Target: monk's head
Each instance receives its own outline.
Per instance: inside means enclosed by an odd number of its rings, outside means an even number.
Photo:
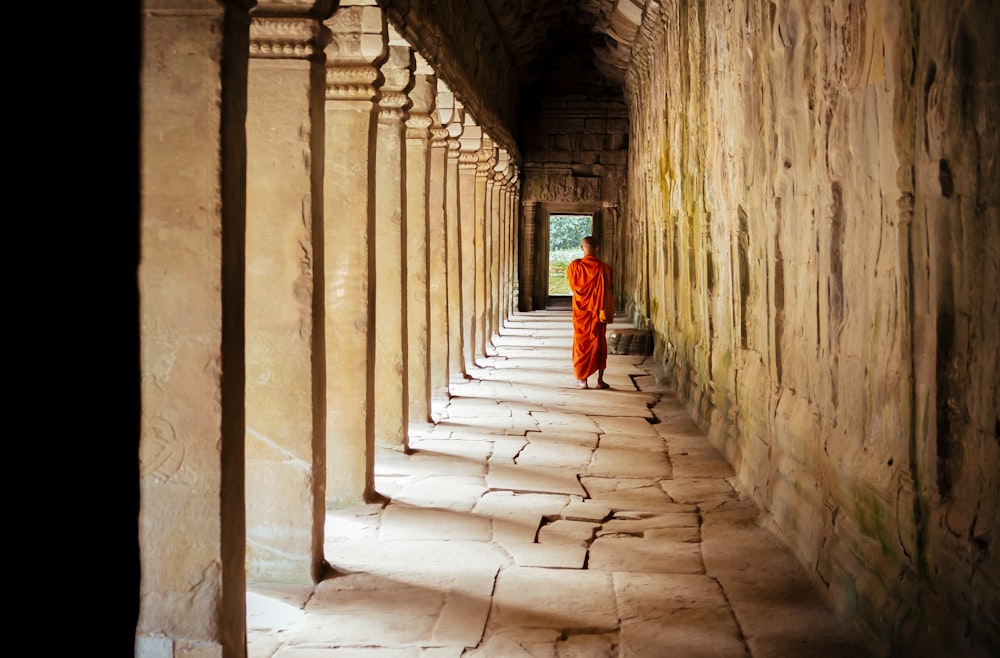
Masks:
[[[585,256],[589,255],[596,256],[599,248],[599,246],[596,240],[593,236],[587,236],[582,238],[581,243],[581,248]]]

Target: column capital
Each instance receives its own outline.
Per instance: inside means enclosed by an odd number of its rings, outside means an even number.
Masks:
[[[491,174],[495,161],[495,155],[496,149],[494,143],[490,137],[484,136],[482,140],[482,145],[478,152],[478,158],[477,177],[484,178],[492,177]]]
[[[436,78],[433,74],[417,73],[413,77],[413,83],[409,93],[411,104],[407,121],[407,138],[430,138],[430,128],[437,123],[434,115],[436,96]]]
[[[447,128],[434,122],[430,128],[431,148],[448,148],[448,135]]]
[[[383,12],[376,6],[345,6],[335,12],[324,24],[330,31],[331,37],[325,48],[326,60],[326,100],[374,100],[379,95],[375,85],[380,76],[379,67],[388,54],[386,39],[386,20]]]
[[[290,59],[317,60],[325,44],[329,39],[329,32],[316,19],[305,17],[287,17],[254,15],[251,20],[249,53],[251,58],[264,59]]]
[[[383,120],[405,120],[407,111],[411,104],[408,93],[412,86],[415,61],[412,49],[408,45],[388,45],[388,56],[380,68],[383,78],[379,103],[379,118]]]
[[[346,67],[380,65],[385,59],[388,53],[387,36],[387,23],[383,12],[377,6],[343,6],[324,22],[331,32],[331,41],[324,47],[328,65]]]

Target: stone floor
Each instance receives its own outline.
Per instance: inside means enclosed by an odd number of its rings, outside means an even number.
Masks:
[[[789,550],[756,522],[760,510],[733,489],[732,468],[707,440],[669,389],[658,383],[652,357],[609,355],[606,390],[577,390],[570,364],[571,328],[568,310],[516,314],[497,340],[496,355],[480,360],[468,380],[451,385],[451,397],[435,406],[436,423],[414,430],[411,455],[380,449],[376,457],[376,486],[389,502],[328,511],[324,553],[337,573],[314,587],[249,585],[247,592],[250,658],[475,658],[732,657],[777,658],[866,656],[866,651],[836,619]]]

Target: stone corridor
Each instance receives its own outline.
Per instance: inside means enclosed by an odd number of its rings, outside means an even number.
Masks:
[[[497,341],[496,355],[480,359],[465,382],[451,385],[452,398],[436,401],[433,424],[414,432],[410,455],[381,447],[376,454],[376,489],[385,501],[327,511],[324,552],[334,571],[316,586],[248,584],[248,646],[250,658],[457,658],[554,657],[576,658],[737,657],[770,658],[864,657],[863,643],[839,622],[788,548],[758,524],[759,508],[735,490],[732,468],[704,436],[674,393],[662,384],[654,358],[632,354],[610,354],[606,378],[611,390],[576,390],[570,365],[571,325],[567,309],[513,314]],[[612,336],[631,325],[619,322],[611,327]]]
[[[259,658],[502,656],[857,656],[862,645],[873,658],[995,658],[1000,655],[1000,246],[1000,1],[983,0],[141,0],[137,60],[138,88],[138,232],[126,245],[134,407],[127,516],[135,580],[124,650],[104,653],[149,658]],[[566,271],[559,216],[586,216],[612,276],[616,318],[644,336],[643,351],[612,355],[611,390],[576,390],[571,370],[569,315],[552,304],[551,274]]]

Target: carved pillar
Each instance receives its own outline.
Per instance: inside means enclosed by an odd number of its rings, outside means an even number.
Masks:
[[[500,240],[500,230],[503,207],[503,161],[499,152],[491,160],[491,188],[492,192],[488,220],[487,248],[489,273],[487,279],[489,283],[487,294],[487,343],[489,351],[493,353],[494,339],[499,333],[498,311],[500,304],[500,254],[502,247]]]
[[[487,355],[486,342],[487,331],[486,326],[487,290],[486,269],[483,265],[487,262],[486,240],[485,240],[490,194],[488,189],[492,172],[493,141],[488,137],[484,137],[478,153],[475,186],[476,203],[475,234],[474,243],[475,247],[476,267],[474,272],[475,298],[475,334],[476,338],[475,357],[483,357]]]
[[[462,319],[463,355],[467,373],[469,368],[476,366],[474,353],[476,344],[475,319],[477,311],[475,295],[476,272],[483,265],[476,258],[476,224],[478,212],[476,190],[476,170],[478,166],[478,151],[482,142],[482,128],[476,124],[472,116],[465,113],[463,130],[460,137],[459,172],[460,221],[461,225],[460,241],[461,247],[462,268],[460,272],[462,303]]]
[[[534,298],[534,263],[535,241],[536,215],[537,205],[533,203],[525,203],[523,208],[522,229],[522,243],[523,247],[520,251],[518,260],[519,266],[519,309],[524,312],[535,310],[533,302]]]
[[[407,93],[412,83],[414,59],[411,47],[404,45],[389,45],[388,57],[381,68],[384,80],[381,90],[376,146],[375,176],[375,275],[376,333],[375,378],[377,401],[375,408],[375,435],[377,443],[393,447],[406,447],[408,411],[406,332],[407,303],[404,240],[405,213],[403,187],[405,127],[406,111],[410,103]]]
[[[141,6],[140,263],[136,277],[139,292],[141,424],[138,449],[140,502],[138,540],[141,574],[135,653],[136,657],[193,655],[237,657],[245,656],[244,429],[244,297],[246,170],[245,126],[250,2],[194,0],[181,4],[164,0],[145,0]]]
[[[507,211],[507,166],[508,162],[507,151],[503,149],[497,149],[495,162],[493,166],[494,196],[491,227],[492,231],[490,241],[490,278],[492,282],[492,287],[490,291],[489,345],[494,346],[494,338],[500,334],[500,318],[503,305],[501,294],[503,289],[502,278],[505,253],[505,246],[503,241],[504,233],[503,227],[506,223]]]
[[[334,504],[369,499],[374,493],[374,283],[373,278],[374,202],[370,174],[374,168],[378,70],[387,53],[385,42],[386,20],[373,0],[341,0],[340,9],[326,22],[333,36],[327,51],[325,120],[326,124],[323,253],[316,256],[324,269],[324,334],[326,362],[327,503]]]
[[[443,82],[438,80],[437,108],[432,116],[436,117],[431,133],[430,176],[428,192],[428,262],[430,315],[429,320],[429,355],[432,397],[437,397],[439,393],[447,394],[449,380],[448,371],[449,352],[448,327],[448,280],[447,276],[448,250],[446,211],[446,189],[448,150],[448,125],[453,110],[450,93],[446,91]]]
[[[322,174],[324,71],[320,55],[329,34],[317,18],[309,17],[305,8],[300,15],[256,15],[258,11],[273,9],[268,3],[260,3],[251,24],[247,122],[246,343],[246,469],[247,580],[311,584],[320,580],[325,513],[325,427],[315,419],[324,417],[322,391],[325,384],[322,356],[315,353],[314,243],[322,221],[322,203],[316,183]]]
[[[418,57],[413,87],[409,94],[411,102],[406,128],[406,215],[407,329],[408,351],[407,370],[409,399],[408,404],[410,425],[425,424],[431,420],[431,404],[432,396],[429,354],[430,340],[429,324],[430,314],[429,273],[429,198],[431,158],[431,128],[433,121],[431,114],[435,105],[437,90],[437,80],[427,63]]]
[[[520,257],[519,248],[521,241],[521,232],[520,228],[522,225],[520,195],[520,175],[518,167],[514,166],[510,168],[510,176],[509,183],[510,187],[508,233],[507,291],[506,306],[507,319],[518,309],[518,302],[520,283],[517,269]]]
[[[457,100],[452,100],[454,111],[448,126],[449,133],[446,184],[446,215],[448,240],[447,247],[449,350],[449,381],[453,378],[465,378],[467,374],[464,357],[464,342],[462,328],[463,311],[462,307],[461,276],[463,264],[461,246],[461,235],[462,231],[460,209],[459,160],[460,137],[463,131],[464,109]]]

